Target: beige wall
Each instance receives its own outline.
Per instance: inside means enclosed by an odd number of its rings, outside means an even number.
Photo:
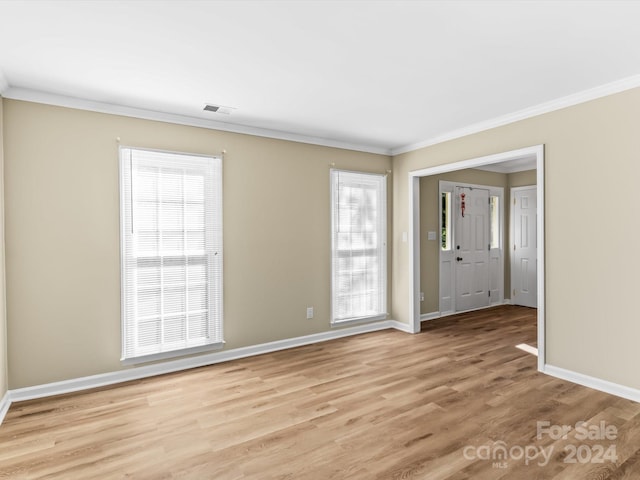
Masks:
[[[120,369],[120,340],[117,137],[126,145],[211,154],[227,149],[224,166],[225,208],[225,333],[227,349],[327,330],[329,311],[329,224],[328,165],[357,170],[384,171],[391,165],[388,157],[22,102],[4,99],[2,120],[4,133],[8,360],[10,389]],[[640,138],[635,131],[640,121],[640,88],[394,157],[393,163],[392,306],[393,319],[409,323],[409,244],[402,241],[402,232],[408,232],[408,171],[540,144],[545,145],[547,363],[635,388],[640,388],[636,370],[640,357],[635,340],[640,334],[633,301],[640,259],[630,254],[628,246],[638,230],[633,197],[640,172]],[[616,205],[604,201],[603,188],[616,189]],[[0,388],[6,381],[4,358],[0,350]],[[305,321],[305,306],[315,306],[316,319]],[[532,182],[513,178],[510,185]]]
[[[630,254],[629,245],[638,234],[635,193],[640,172],[640,136],[636,133],[640,120],[640,89],[635,89],[394,157],[394,239],[397,247],[393,249],[393,319],[409,323],[409,244],[396,241],[409,229],[408,173],[413,170],[540,144],[545,144],[546,345],[549,364],[635,388],[640,388],[640,377],[637,373],[640,357],[637,341],[640,331],[635,300],[640,257]],[[605,191],[615,191],[615,195],[605,195]],[[606,201],[611,196],[615,201]]]
[[[6,328],[5,291],[4,262],[4,214],[3,173],[4,166],[3,147],[3,127],[4,123],[3,116],[3,105],[5,100],[0,96],[0,401],[8,390],[8,356],[7,351]]]
[[[525,186],[537,185],[536,170],[529,170],[525,171],[512,173],[508,175],[508,184],[509,188]]]
[[[9,337],[9,386],[17,388],[122,369],[120,359],[120,289],[118,158],[117,136],[123,145],[208,154],[215,154],[227,149],[224,161],[225,341],[228,349],[329,330],[330,264],[329,169],[333,161],[337,168],[382,172],[391,168],[390,157],[50,106],[5,99],[5,116],[7,295]],[[315,306],[315,319],[306,321],[306,306]]]

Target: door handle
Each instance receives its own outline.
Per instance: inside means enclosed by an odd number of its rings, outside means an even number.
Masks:
[[[461,261],[464,259],[461,257],[456,257],[456,261],[460,262]]]

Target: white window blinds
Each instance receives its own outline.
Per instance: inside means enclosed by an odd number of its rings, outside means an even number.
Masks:
[[[150,360],[163,353],[222,342],[223,309],[222,304],[222,158],[144,150],[124,147],[120,149],[122,285],[122,360],[150,356]]]
[[[373,317],[382,317],[386,316],[387,284],[386,240],[387,236],[386,203],[386,175],[331,170],[332,273],[332,322],[349,321]]]

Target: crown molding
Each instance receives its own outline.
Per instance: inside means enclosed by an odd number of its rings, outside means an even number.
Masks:
[[[635,88],[640,87],[640,75],[636,75],[602,85],[518,111],[447,132],[423,141],[395,148],[384,148],[311,136],[307,136],[281,131],[233,124],[200,118],[125,106],[54,94],[41,91],[10,86],[0,70],[0,95],[6,98],[90,111],[210,129],[334,148],[391,156],[395,156],[516,122]]]
[[[526,119],[586,102],[635,88],[640,86],[640,74],[629,77],[563,97],[515,112],[477,123],[445,133],[424,141],[396,148],[391,149],[391,155],[394,156],[470,135]]]
[[[163,122],[229,132],[321,146],[390,156],[390,149],[317,137],[301,135],[282,131],[239,125],[183,115],[131,107],[54,94],[36,90],[14,87],[10,87],[1,95],[5,98],[89,111]]]

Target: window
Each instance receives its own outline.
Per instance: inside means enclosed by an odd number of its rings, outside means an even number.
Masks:
[[[386,318],[386,265],[386,175],[349,172],[338,170],[331,170],[332,272],[332,323],[365,319]]]
[[[221,158],[154,151],[122,147],[120,151],[122,294],[122,359],[141,361],[152,360],[181,354],[222,345],[222,195]]]
[[[451,250],[451,218],[450,214],[451,210],[451,192],[443,192],[441,195],[441,251],[447,251]]]
[[[500,208],[498,196],[490,196],[490,236],[491,234],[490,248],[493,249],[500,248],[500,221],[499,214],[500,216],[499,208]]]

